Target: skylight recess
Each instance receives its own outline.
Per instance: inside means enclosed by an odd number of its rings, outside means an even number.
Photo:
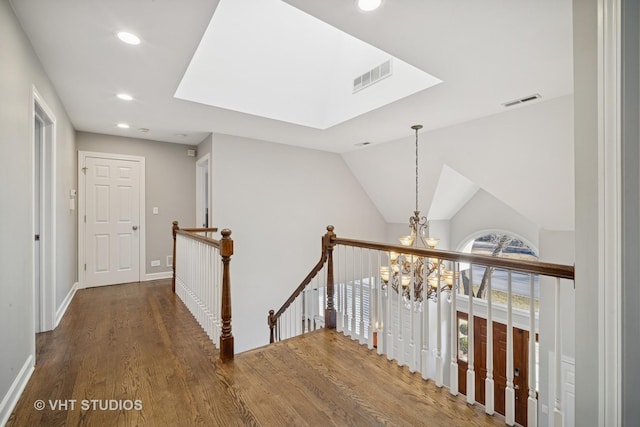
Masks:
[[[441,80],[313,17],[280,0],[221,0],[201,41],[174,95],[177,98],[319,129],[328,128],[438,84]],[[371,70],[381,71],[380,66],[388,61],[393,64],[393,76],[390,69],[383,80],[378,73],[377,83],[366,90],[355,91],[353,85],[355,77],[369,74],[369,86],[371,79]]]

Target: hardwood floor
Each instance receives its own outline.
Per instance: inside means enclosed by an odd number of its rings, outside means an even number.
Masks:
[[[55,331],[39,334],[36,369],[8,422],[7,426],[64,425],[111,426],[121,425],[184,426],[198,425],[217,426],[251,425],[278,426],[378,425],[479,426],[505,425],[503,418],[486,416],[481,408],[467,405],[461,396],[456,397],[426,381],[334,331],[323,330],[237,355],[233,362],[225,364],[219,362],[216,349],[178,298],[172,293],[169,280],[103,287],[78,291],[62,322]],[[266,323],[255,327],[268,334]],[[43,401],[45,409],[37,410],[38,401]]]

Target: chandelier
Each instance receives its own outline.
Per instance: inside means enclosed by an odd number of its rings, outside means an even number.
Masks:
[[[454,280],[458,278],[458,273],[446,269],[443,263],[436,258],[430,258],[394,252],[389,252],[389,265],[380,267],[380,275],[383,282],[383,289],[387,289],[390,283],[393,290],[402,294],[405,305],[410,308],[413,301],[414,309],[419,309],[424,298],[437,300],[438,286],[442,292],[449,292],[453,286]],[[402,246],[428,249],[435,249],[440,239],[429,236],[429,222],[426,216],[420,216],[419,203],[419,192],[418,167],[419,163],[418,148],[418,132],[423,126],[418,124],[411,127],[415,132],[415,210],[409,220],[409,235],[399,237]]]

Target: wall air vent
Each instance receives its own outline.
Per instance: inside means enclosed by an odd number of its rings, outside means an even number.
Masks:
[[[541,94],[535,94],[528,96],[501,104],[505,107],[509,107],[527,102],[537,99],[541,98]]]
[[[354,94],[363,89],[388,77],[392,75],[392,59],[390,59],[376,67],[357,77],[353,81],[353,92]]]

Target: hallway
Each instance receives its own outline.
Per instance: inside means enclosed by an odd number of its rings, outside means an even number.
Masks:
[[[78,291],[61,324],[55,331],[39,334],[36,369],[7,425],[12,426],[41,425],[171,425],[266,425],[427,425],[431,426],[474,425],[504,425],[503,418],[486,416],[481,408],[466,405],[462,396],[456,397],[413,374],[334,331],[324,330],[237,355],[233,362],[221,366],[217,351],[178,298],[172,293],[169,280],[94,288]],[[255,326],[269,333],[266,324]]]

